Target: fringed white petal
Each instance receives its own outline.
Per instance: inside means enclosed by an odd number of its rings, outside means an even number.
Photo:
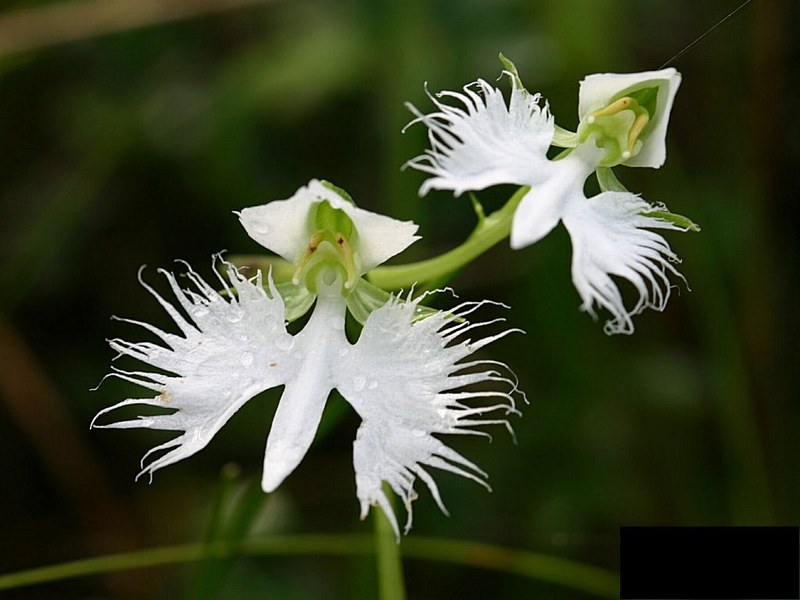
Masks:
[[[672,67],[663,70],[625,74],[594,74],[587,77],[580,84],[578,113],[581,120],[590,112],[605,106],[615,99],[644,88],[657,87],[658,91],[655,113],[651,117],[650,122],[640,137],[643,143],[641,150],[635,155],[623,163],[627,166],[659,168],[666,161],[666,135],[671,109],[681,81],[681,75]]]
[[[610,312],[613,318],[604,325],[607,333],[633,333],[632,317],[648,308],[663,310],[670,296],[671,285],[668,278],[670,274],[683,278],[674,266],[679,260],[662,236],[650,230],[654,228],[682,230],[678,227],[661,219],[648,217],[646,213],[656,209],[634,194],[618,192],[605,192],[591,198],[579,198],[569,202],[562,218],[571,237],[573,249],[572,279],[583,302],[581,308],[594,316],[594,303]],[[633,284],[639,296],[632,308],[626,308],[619,289],[612,276],[624,278]]]
[[[186,274],[191,284],[189,289],[181,289],[174,274],[161,270],[185,315],[142,281],[142,285],[153,295],[173,319],[183,335],[170,334],[144,323],[137,323],[158,337],[165,345],[144,342],[110,341],[110,346],[121,354],[135,358],[158,371],[150,372],[114,370],[111,375],[140,385],[157,393],[154,398],[128,399],[99,412],[92,422],[94,428],[146,428],[185,432],[152,450],[143,457],[141,474],[151,475],[158,469],[188,457],[205,447],[213,436],[246,401],[262,391],[286,383],[297,370],[297,359],[291,352],[293,340],[285,329],[283,301],[271,281],[266,291],[260,273],[252,280],[245,279],[232,265],[225,263],[232,289],[219,277],[219,286],[226,290],[222,296],[189,267]],[[161,407],[173,412],[102,424],[96,423],[99,417],[119,408],[132,405]],[[168,451],[152,460],[150,455],[161,450]]]
[[[368,271],[402,251],[419,238],[415,233],[419,227],[412,222],[399,220],[358,208],[318,180],[311,180],[307,186],[302,187],[289,199],[270,202],[261,206],[246,208],[238,213],[242,224],[249,235],[260,244],[296,265],[305,252],[310,237],[315,233],[312,207],[326,199],[333,207],[346,213],[354,223],[358,235],[354,242],[361,274]]]
[[[506,416],[515,412],[516,381],[503,364],[487,361],[464,361],[479,349],[515,330],[505,329],[493,335],[468,339],[477,328],[497,322],[470,323],[463,318],[485,303],[464,303],[449,313],[441,312],[419,321],[413,322],[418,300],[405,302],[393,299],[370,315],[358,341],[340,361],[336,371],[336,387],[361,416],[363,422],[354,445],[354,462],[358,495],[363,519],[372,505],[381,505],[399,535],[396,519],[382,489],[383,481],[402,499],[408,513],[406,531],[410,528],[412,519],[411,503],[416,497],[414,482],[418,476],[426,485],[440,508],[445,510],[436,485],[428,470],[432,467],[461,475],[485,485],[486,474],[470,461],[441,442],[432,434],[460,434],[489,435],[477,428],[488,425],[502,425],[511,430]],[[481,389],[463,389],[479,384]]]
[[[406,165],[432,175],[420,188],[420,195],[425,195],[431,189],[451,189],[456,196],[468,190],[479,190],[498,184],[536,185],[547,177],[549,165],[546,154],[554,133],[554,121],[546,103],[541,107],[539,94],[533,94],[513,85],[513,76],[509,75],[512,80],[512,91],[508,107],[501,92],[482,79],[463,87],[463,93],[446,91],[430,97],[438,110],[425,116],[413,105],[406,105],[417,118],[411,123],[422,122],[428,129],[430,148],[423,154],[408,161]],[[442,96],[456,100],[455,105],[443,103]]]

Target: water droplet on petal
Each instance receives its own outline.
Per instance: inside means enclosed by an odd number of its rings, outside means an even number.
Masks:
[[[341,348],[338,352],[338,356],[340,357],[344,357],[349,353],[349,349],[347,348]]]
[[[256,233],[265,235],[270,233],[270,226],[266,223],[262,221],[258,221],[253,224],[253,229]]]
[[[281,336],[275,341],[275,345],[278,350],[285,351],[289,351],[293,347],[294,343],[294,339],[290,336],[286,335],[287,336]]]
[[[366,384],[366,378],[359,376],[358,376],[353,379],[354,391],[359,391],[363,390]]]
[[[372,390],[376,389],[378,386],[378,382],[375,380],[369,382],[368,388]]]

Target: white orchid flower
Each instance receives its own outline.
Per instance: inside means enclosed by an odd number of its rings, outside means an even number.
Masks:
[[[511,248],[518,249],[537,242],[563,220],[573,244],[572,279],[582,300],[582,308],[594,316],[594,304],[609,310],[613,318],[605,324],[607,333],[632,333],[632,317],[648,307],[663,310],[671,292],[667,274],[680,275],[672,264],[679,261],[665,240],[649,229],[686,230],[692,222],[667,212],[663,205],[653,206],[623,188],[607,168],[615,165],[659,168],[666,158],[665,137],[671,106],[681,78],[674,69],[643,73],[590,75],[581,84],[579,98],[580,127],[572,134],[556,126],[547,104],[541,105],[541,96],[527,92],[511,62],[505,61],[513,88],[507,105],[501,91],[481,79],[464,87],[463,92],[446,91],[430,97],[438,110],[426,115],[410,104],[416,122],[423,122],[429,130],[430,149],[406,164],[431,175],[420,187],[420,196],[432,189],[452,190],[457,196],[468,190],[480,190],[499,183],[531,186],[514,213],[510,238]],[[632,307],[626,308],[613,276],[629,279],[640,296]],[[588,199],[583,190],[587,178],[597,170],[603,192]],[[551,145],[569,148],[563,155],[549,160],[546,153]],[[455,101],[451,104],[444,102],[445,97]]]
[[[112,375],[154,391],[153,397],[127,399],[99,412],[91,425],[106,428],[146,428],[183,432],[149,451],[142,460],[142,476],[198,453],[243,404],[266,389],[285,386],[266,443],[262,482],[263,491],[272,492],[297,467],[311,445],[330,391],[337,389],[363,419],[353,447],[356,484],[363,519],[374,504],[381,506],[399,536],[397,521],[381,486],[384,481],[401,497],[408,511],[406,533],[410,527],[415,478],[423,480],[443,512],[444,506],[428,467],[454,472],[485,485],[486,473],[439,440],[434,434],[484,434],[478,426],[502,424],[510,428],[505,416],[514,411],[514,376],[501,374],[502,364],[470,357],[480,349],[512,331],[508,330],[470,340],[467,333],[489,323],[468,323],[464,318],[485,303],[464,303],[447,313],[439,312],[418,320],[418,300],[394,298],[370,314],[356,343],[349,342],[345,334],[346,288],[354,272],[358,275],[406,248],[415,240],[416,226],[359,209],[330,187],[314,180],[289,199],[241,211],[241,223],[256,241],[298,264],[298,277],[312,278],[317,303],[306,326],[294,336],[287,332],[284,302],[270,276],[265,284],[261,272],[249,280],[230,263],[224,263],[230,285],[219,276],[220,293],[188,267],[189,288],[182,290],[174,274],[162,270],[178,303],[171,303],[142,281],[176,324],[181,334],[168,333],[146,323],[131,321],[152,333],[164,344],[110,340],[111,347],[121,355],[136,358],[157,371],[127,371],[114,368]],[[150,406],[169,409],[173,412],[98,425],[98,417],[125,406]],[[319,230],[319,224],[334,225],[336,230]],[[468,403],[487,399],[491,402],[471,407]]]

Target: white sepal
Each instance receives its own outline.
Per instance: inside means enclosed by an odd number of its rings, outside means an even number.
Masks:
[[[522,185],[536,185],[547,177],[549,164],[546,153],[554,134],[554,121],[546,103],[540,107],[541,97],[513,84],[513,76],[509,73],[513,85],[508,107],[501,91],[481,79],[464,87],[462,92],[445,91],[430,97],[438,111],[425,115],[410,103],[406,106],[417,116],[410,124],[421,122],[428,128],[430,147],[425,153],[408,161],[406,165],[432,175],[420,188],[420,195],[425,195],[431,189],[453,190],[456,196],[468,190],[481,190],[496,184],[511,183]],[[455,106],[444,103],[442,97],[452,98],[458,102]]]
[[[416,497],[414,482],[418,476],[426,485],[440,508],[445,511],[437,486],[427,469],[432,467],[461,475],[485,485],[486,474],[475,465],[437,439],[433,434],[486,434],[477,427],[500,424],[510,429],[506,416],[515,412],[513,395],[517,392],[515,380],[496,369],[507,370],[504,364],[478,360],[464,361],[479,349],[513,331],[509,329],[470,341],[466,332],[497,321],[471,324],[463,318],[484,303],[465,303],[448,313],[440,312],[419,321],[414,321],[418,300],[405,302],[395,298],[370,314],[358,341],[341,360],[336,371],[336,387],[359,414],[363,421],[354,444],[354,463],[358,496],[363,519],[372,505],[380,505],[399,536],[397,521],[382,488],[383,481],[402,499],[408,514],[406,532],[410,528],[412,519],[411,503]],[[483,384],[480,390],[468,389],[475,384]],[[469,406],[475,401],[487,401],[477,406]]]
[[[298,367],[296,358],[290,353],[292,339],[285,329],[283,301],[270,280],[266,291],[260,273],[252,281],[245,278],[230,264],[224,262],[232,288],[219,278],[221,287],[225,289],[224,298],[188,266],[187,276],[192,287],[182,290],[172,273],[162,271],[185,315],[142,281],[142,285],[153,295],[176,323],[183,335],[170,334],[146,323],[131,321],[156,335],[167,346],[146,342],[129,342],[118,339],[109,341],[113,350],[139,360],[158,371],[148,372],[132,372],[116,369],[111,375],[140,385],[157,393],[153,398],[130,398],[99,412],[92,422],[94,428],[146,428],[185,432],[175,438],[150,450],[142,460],[142,473],[152,475],[156,470],[192,455],[206,446],[212,437],[245,402],[262,391],[282,384],[292,378]],[[133,405],[145,405],[171,410],[170,414],[159,414],[104,424],[96,424],[99,417],[118,408]],[[163,450],[168,452],[147,462],[153,453]]]
[[[571,238],[573,247],[572,268],[572,279],[583,302],[581,308],[594,316],[593,306],[597,304],[610,312],[614,317],[605,324],[606,333],[633,333],[632,317],[649,307],[660,311],[665,308],[670,295],[671,286],[668,277],[669,273],[683,278],[673,265],[679,260],[663,237],[650,228],[682,230],[677,226],[661,219],[649,217],[645,213],[662,208],[652,206],[634,194],[619,192],[605,192],[590,198],[574,198],[565,206],[562,218]],[[639,296],[633,307],[626,309],[619,289],[612,276],[624,278],[633,284]]]
[[[344,211],[353,222],[357,234],[355,240],[350,240],[357,255],[361,271],[359,275],[368,271],[402,251],[419,238],[415,233],[419,227],[412,222],[399,220],[358,208],[335,191],[317,180],[311,180],[307,186],[302,187],[289,199],[270,202],[264,205],[244,209],[238,213],[242,224],[249,235],[260,244],[294,264],[298,263],[306,251],[309,239],[315,232],[313,207],[324,200],[328,201],[332,207]]]
[[[657,87],[658,91],[655,114],[651,115],[648,126],[639,138],[642,142],[642,149],[636,154],[623,162],[624,166],[660,168],[666,160],[666,135],[671,109],[681,81],[681,75],[672,67],[663,70],[625,74],[616,74],[610,73],[589,75],[580,83],[578,112],[580,121],[589,113],[600,108],[621,97],[644,88]]]

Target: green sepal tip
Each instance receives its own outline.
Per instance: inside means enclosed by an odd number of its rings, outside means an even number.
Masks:
[[[648,217],[662,220],[670,223],[686,231],[696,232],[700,232],[701,230],[700,226],[687,217],[664,210],[653,210],[641,214]]]
[[[348,192],[332,183],[326,180],[320,180],[320,182],[323,186],[336,193],[349,203],[355,206],[356,204],[355,202]]]
[[[527,91],[522,82],[517,69],[513,62],[506,57],[501,53],[499,55],[499,59],[503,66],[506,71],[512,76],[514,80],[514,84],[516,88],[521,89]]]

